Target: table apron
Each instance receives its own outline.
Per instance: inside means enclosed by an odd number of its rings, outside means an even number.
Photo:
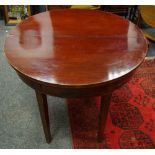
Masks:
[[[17,73],[21,80],[29,86],[34,89],[43,93],[44,94],[48,94],[48,95],[60,97],[65,98],[80,98],[85,97],[100,96],[112,93],[114,90],[118,88],[124,84],[129,81],[132,76],[134,72],[135,71],[133,71],[126,75],[120,78],[113,81],[111,82],[113,83],[108,83],[101,85],[103,84],[89,86],[87,87],[69,87],[54,85],[41,82],[28,77],[22,74],[16,70]]]

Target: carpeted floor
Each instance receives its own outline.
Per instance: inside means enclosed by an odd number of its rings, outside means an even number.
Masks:
[[[90,99],[76,100],[68,100],[69,114],[71,128],[73,140],[74,148],[81,148],[85,149],[96,148],[109,148],[116,149],[121,148],[126,149],[155,148],[155,58],[147,58],[141,66],[134,75],[130,81],[115,91],[113,92],[110,103],[110,108],[106,125],[105,134],[105,140],[102,144],[97,142],[97,135],[98,121],[100,101],[100,97]]]
[[[13,70],[8,64],[3,54],[3,49],[5,37],[7,32],[11,27],[4,26],[4,22],[0,20],[0,148],[72,148],[73,146],[72,138],[70,130],[67,105],[65,99],[48,96],[49,110],[50,119],[51,125],[51,130],[53,134],[53,140],[51,144],[47,144],[45,141],[43,132],[40,118],[37,105],[34,91],[26,85],[21,81]],[[148,56],[155,56],[155,44],[151,43],[148,54]]]
[[[4,42],[6,34],[10,27],[6,27],[2,21],[0,23],[0,148],[41,148],[72,148],[72,141],[70,133],[68,118],[68,113],[67,106],[65,103],[65,99],[58,98],[50,96],[48,96],[49,110],[50,119],[51,125],[51,131],[53,134],[53,139],[51,144],[46,144],[45,140],[39,113],[36,100],[34,91],[20,80],[12,68],[8,64],[4,56],[3,51]]]

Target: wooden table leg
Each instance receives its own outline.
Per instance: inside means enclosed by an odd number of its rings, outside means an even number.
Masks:
[[[100,112],[99,117],[98,132],[97,139],[98,137],[98,142],[102,142],[104,138],[104,131],[106,124],[106,122],[109,110],[110,102],[111,94],[108,95],[104,96],[101,97],[101,99]]]
[[[42,92],[36,91],[36,95],[38,103],[40,114],[42,122],[44,133],[46,138],[46,142],[49,143],[50,143],[52,138],[51,137],[50,128],[49,117],[48,110],[47,97],[46,95],[41,93]]]

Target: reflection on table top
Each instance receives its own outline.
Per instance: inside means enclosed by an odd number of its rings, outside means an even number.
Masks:
[[[67,10],[54,10],[49,12],[41,13],[31,17],[17,25],[8,35],[5,44],[5,53],[8,60],[11,65],[20,72],[34,79],[52,84],[65,85],[72,86],[87,85],[101,83],[118,78],[128,73],[137,67],[143,60],[147,51],[147,44],[140,30],[132,23],[118,16],[105,12],[93,10]]]

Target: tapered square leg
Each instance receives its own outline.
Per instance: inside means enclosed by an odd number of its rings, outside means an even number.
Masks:
[[[109,110],[110,102],[111,94],[107,95],[101,96],[101,101],[100,110],[99,119],[98,130],[98,134],[97,136],[98,142],[102,142],[104,138],[104,129],[105,131],[106,122]]]
[[[46,138],[46,142],[49,143],[50,143],[52,138],[51,137],[50,128],[49,117],[48,110],[47,97],[46,95],[41,93],[42,92],[36,91],[36,95],[38,103],[38,105],[39,109],[42,122],[44,133]]]

